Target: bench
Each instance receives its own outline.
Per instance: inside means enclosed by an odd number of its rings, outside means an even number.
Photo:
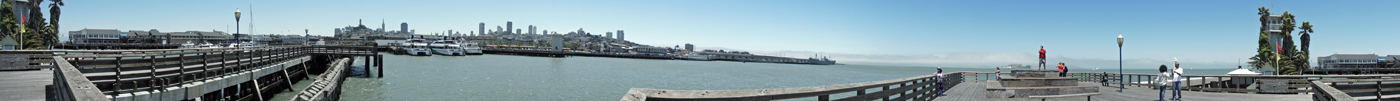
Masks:
[[[1095,95],[1100,95],[1100,93],[1082,93],[1078,94],[1073,94],[1055,95],[1044,95],[1032,96],[1028,96],[1028,98],[1036,99],[1040,99],[1043,101],[1045,101],[1046,98],[1056,98],[1067,97],[1086,96],[1087,99],[1091,101],[1092,99],[1091,97]]]

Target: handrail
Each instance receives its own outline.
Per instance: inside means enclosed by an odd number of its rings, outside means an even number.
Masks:
[[[840,99],[843,100],[869,100],[879,98],[885,98],[887,101],[890,96],[897,95],[901,97],[896,99],[913,98],[927,98],[930,92],[929,87],[934,87],[935,84],[927,82],[935,81],[935,74],[888,80],[843,84],[824,86],[803,87],[768,89],[744,90],[673,90],[638,88],[633,88],[628,91],[621,100],[624,101],[642,101],[650,99],[655,100],[774,100],[817,96],[819,100],[828,100],[830,94],[850,92],[856,92],[856,96]],[[945,84],[954,85],[962,81],[962,71],[944,74],[946,80]],[[875,88],[882,87],[882,91],[876,92],[869,94],[865,94],[865,89]],[[923,92],[913,92],[915,97],[904,93],[911,90]],[[894,85],[900,85],[899,88],[891,89],[889,88]]]
[[[346,66],[351,60],[343,58],[335,61],[333,63],[328,69],[329,69],[318,76],[315,81],[312,82],[312,85],[305,88],[295,96],[291,101],[317,101],[326,100],[323,98],[332,97],[337,97],[335,96],[329,96],[331,92],[337,91],[340,85],[339,83],[343,82],[343,77],[344,71],[347,67]],[[327,85],[320,86],[325,83]],[[333,84],[327,84],[329,83],[335,83]]]
[[[1327,84],[1328,83],[1320,80],[1318,81],[1311,81],[1310,84],[1315,93],[1313,95],[1313,100],[1318,101],[1357,101],[1356,99],[1342,91]]]
[[[57,95],[58,95],[57,100],[62,101],[110,101],[99,89],[71,64],[61,56],[51,56],[55,59],[53,63],[57,66],[54,71],[54,79],[53,81],[58,90]]]

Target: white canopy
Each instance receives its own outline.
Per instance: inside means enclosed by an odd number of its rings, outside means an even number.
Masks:
[[[1248,70],[1249,69],[1238,69],[1227,73],[1227,75],[1260,75],[1261,73],[1256,72]]]

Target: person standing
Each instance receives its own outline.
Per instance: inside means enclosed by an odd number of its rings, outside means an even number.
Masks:
[[[1162,64],[1159,68],[1159,75],[1156,76],[1158,77],[1154,79],[1154,83],[1159,91],[1159,100],[1157,101],[1167,101],[1163,98],[1167,97],[1165,95],[1168,89],[1167,86],[1167,82],[1171,82],[1170,78],[1169,78],[1172,74],[1168,70],[1167,66],[1163,65]]]
[[[938,87],[938,89],[937,87],[938,92],[936,96],[943,96],[943,92],[944,92],[948,89],[944,87],[947,84],[943,83],[946,81],[945,74],[944,76],[943,71],[940,66],[937,69],[937,73],[935,74],[937,78],[936,79],[936,83]]]
[[[1046,66],[1045,62],[1046,58],[1046,50],[1042,47],[1044,46],[1040,46],[1041,49],[1039,51],[1039,70],[1044,70],[1045,65]]]
[[[1056,67],[1058,68],[1058,72],[1060,72],[1060,77],[1064,77],[1065,67],[1063,63],[1064,62],[1059,62]]]
[[[1183,74],[1183,70],[1179,65],[1179,61],[1178,63],[1176,57],[1172,57],[1174,58],[1174,66],[1176,68],[1172,71],[1174,76],[1173,77],[1175,81],[1173,81],[1174,85],[1174,94],[1172,100],[1180,100],[1182,97],[1182,95],[1180,95],[1181,90],[1181,86],[1185,86],[1186,85],[1181,85],[1181,81],[1184,79],[1182,77],[1184,73]]]
[[[996,74],[994,77],[998,80],[1000,80],[1001,71],[1000,67],[996,67],[995,75]]]

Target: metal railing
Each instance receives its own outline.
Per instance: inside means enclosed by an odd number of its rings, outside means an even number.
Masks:
[[[823,86],[769,89],[745,90],[671,90],[639,88],[632,88],[623,96],[622,101],[670,100],[774,100],[813,97],[817,97],[817,101],[829,101],[832,94],[855,92],[855,96],[844,97],[834,100],[841,101],[889,100],[906,100],[910,99],[923,100],[932,98],[936,91],[936,75],[924,75],[915,77],[887,80]],[[941,83],[946,85],[944,89],[957,85],[964,81],[964,72],[955,72],[944,74],[945,82]],[[881,90],[867,93],[867,89],[873,88],[881,88]]]

